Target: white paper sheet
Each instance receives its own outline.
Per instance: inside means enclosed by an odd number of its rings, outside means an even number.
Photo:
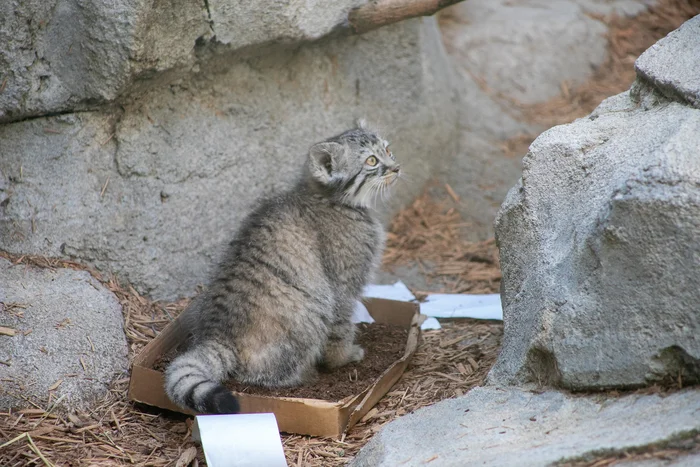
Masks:
[[[467,318],[503,320],[502,307],[499,294],[432,294],[427,296],[426,301],[420,305],[421,313],[429,317],[421,326],[421,330],[440,329],[440,323],[434,318]],[[364,296],[369,297],[406,301],[415,301],[415,298],[403,282],[399,281],[392,285],[368,285],[364,290]],[[353,317],[353,322],[374,322],[365,307],[357,301]]]
[[[427,297],[425,302],[421,304],[421,313],[431,317],[442,318],[469,318],[503,320],[502,306],[499,294],[487,294],[483,295],[471,294],[432,294]]]
[[[208,467],[287,467],[287,465],[275,416],[271,412],[262,414],[206,415],[196,416],[192,435],[194,440],[201,442]]]
[[[392,285],[369,285],[365,287],[363,294],[365,297],[380,298],[409,302],[415,300],[415,298],[411,292],[402,281],[398,281]]]

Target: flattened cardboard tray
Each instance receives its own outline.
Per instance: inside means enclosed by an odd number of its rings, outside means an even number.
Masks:
[[[359,394],[349,396],[339,401],[283,397],[274,397],[235,393],[240,403],[242,413],[274,413],[281,432],[319,436],[339,436],[354,425],[385,395],[401,376],[417,347],[420,335],[419,304],[391,300],[371,298],[364,301],[369,313],[377,323],[401,326],[409,329],[404,355],[392,364],[374,383]],[[160,356],[165,354],[182,343],[188,334],[177,318],[165,328],[154,340],[149,343],[135,359],[133,363],[129,391],[129,398],[134,401],[178,412],[184,412],[169,400],[164,390],[164,377],[161,371],[153,369],[154,364]]]

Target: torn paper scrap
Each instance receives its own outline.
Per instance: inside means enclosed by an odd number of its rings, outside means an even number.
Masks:
[[[499,294],[486,294],[482,295],[474,294],[432,294],[427,296],[426,301],[421,304],[421,313],[431,317],[440,318],[467,318],[503,320],[502,306]]]
[[[353,313],[352,319],[351,319],[353,323],[373,323],[374,319],[372,317],[369,313],[366,307],[359,301],[355,301],[355,307]]]
[[[287,467],[287,465],[275,416],[271,413],[262,413],[258,414],[210,415],[200,415],[196,416],[192,435],[194,440],[201,443],[208,467]]]
[[[429,317],[422,323],[421,328],[421,330],[425,331],[426,330],[434,330],[441,329],[441,326],[437,319],[433,317]]]

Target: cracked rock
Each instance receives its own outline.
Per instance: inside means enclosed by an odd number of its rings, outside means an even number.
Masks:
[[[196,38],[210,35],[203,4],[189,0],[176,0],[169,2],[149,2],[142,0],[117,0],[109,2],[85,2],[78,0],[8,0],[0,3],[0,45],[0,86],[0,122],[20,119],[38,115],[82,109],[116,99],[140,76],[191,63],[194,57],[194,47]]]
[[[364,4],[367,0],[340,0],[313,2],[297,0],[284,2],[272,1],[172,0],[168,1],[116,0],[108,2],[73,0],[6,0],[0,3],[0,73],[0,123],[53,113],[87,109],[112,101],[141,87],[159,84],[157,79],[147,80],[163,75],[166,70],[176,71],[163,79],[169,81],[196,66],[198,49],[212,44],[211,50],[229,53],[245,48],[252,48],[274,43],[296,44],[319,39],[347,23],[347,15],[352,8]]]
[[[659,41],[640,56],[635,63],[637,73],[645,78],[670,98],[674,98],[700,109],[700,73],[698,73],[698,65],[700,61],[700,14],[685,23],[678,29]]]

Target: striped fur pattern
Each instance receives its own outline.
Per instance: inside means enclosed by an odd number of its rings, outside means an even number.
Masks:
[[[201,413],[235,413],[239,411],[237,400],[220,384],[231,377],[241,383],[268,387],[287,387],[313,383],[319,367],[334,368],[363,359],[364,350],[354,343],[355,326],[351,322],[353,306],[378,265],[384,245],[384,231],[372,208],[377,198],[383,196],[400,175],[399,167],[385,140],[369,129],[361,126],[311,147],[305,172],[295,187],[289,191],[262,202],[248,217],[231,243],[208,288],[193,301],[184,316],[194,338],[189,350],[174,359],[166,371],[166,392],[177,405]]]

